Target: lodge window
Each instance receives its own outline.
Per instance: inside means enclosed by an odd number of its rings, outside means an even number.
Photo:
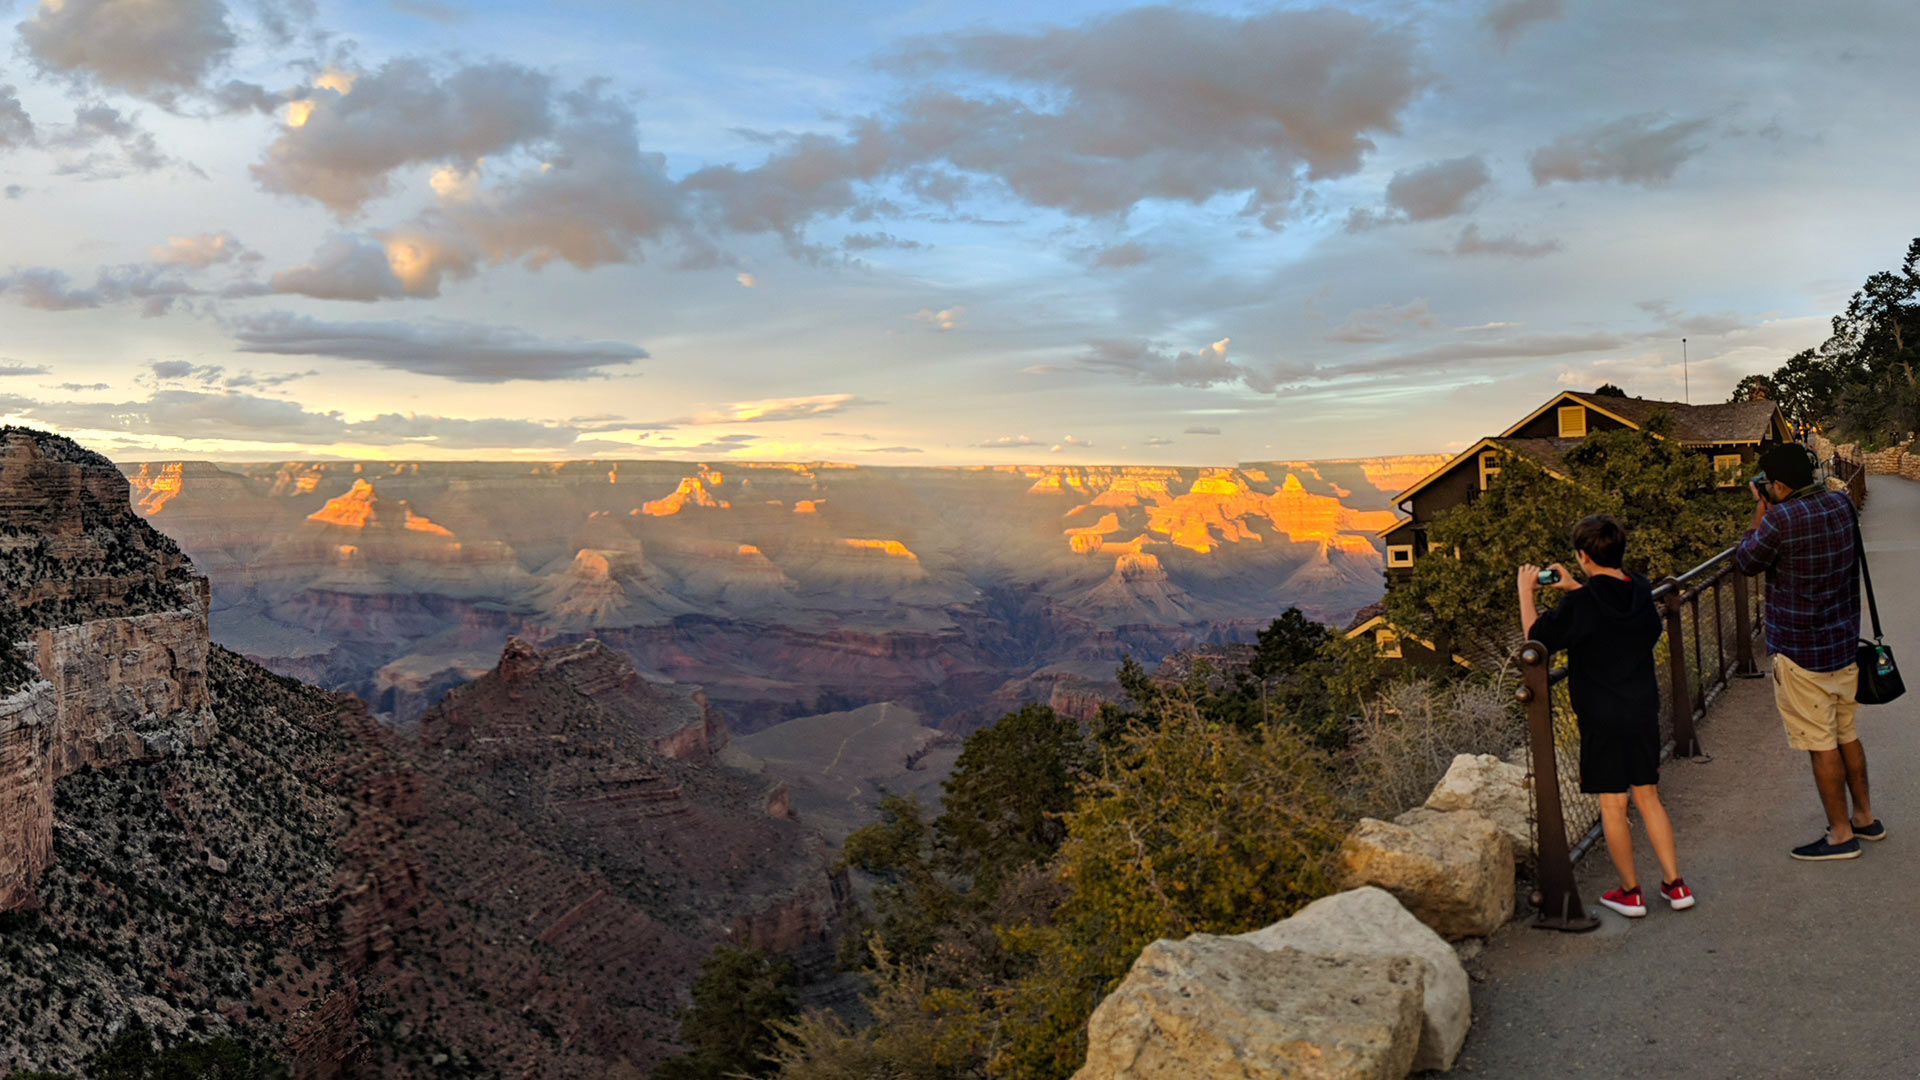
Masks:
[[[1386,565],[1391,568],[1404,568],[1414,566],[1414,550],[1411,544],[1404,545],[1389,545],[1386,550]]]
[[[1713,456],[1712,463],[1720,487],[1739,487],[1742,481],[1740,474],[1743,463],[1742,455],[1737,454],[1717,454]]]
[[[1376,643],[1378,655],[1384,658],[1401,658],[1403,654],[1399,637],[1393,630],[1383,628],[1376,632]]]
[[[1588,433],[1587,409],[1580,406],[1563,406],[1558,409],[1559,438],[1584,438]]]
[[[1499,451],[1488,450],[1482,453],[1479,458],[1480,490],[1484,491],[1488,489],[1493,478],[1499,475],[1501,469]]]

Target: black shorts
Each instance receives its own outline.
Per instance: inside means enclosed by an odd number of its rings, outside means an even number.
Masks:
[[[1653,785],[1658,783],[1662,741],[1656,716],[1643,721],[1626,724],[1610,723],[1580,724],[1580,791],[1591,794],[1626,793],[1630,787]]]

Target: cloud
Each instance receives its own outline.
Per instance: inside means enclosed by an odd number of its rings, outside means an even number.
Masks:
[[[1370,361],[1342,365],[1328,373],[1347,376],[1406,370],[1425,370],[1441,363],[1518,358],[1544,358],[1615,349],[1631,344],[1633,338],[1600,332],[1583,334],[1541,334],[1435,346]]]
[[[1217,427],[1206,425],[1193,425],[1185,428],[1183,434],[1196,435],[1220,435],[1222,430]]]
[[[753,288],[757,286],[757,278],[752,272],[742,272],[735,275],[735,279],[738,284],[746,288]]]
[[[605,369],[627,365],[650,354],[639,346],[613,341],[566,342],[543,340],[511,328],[436,320],[420,323],[382,322],[326,322],[281,311],[236,318],[230,324],[238,351],[265,354],[325,356],[368,362],[382,367],[465,382],[496,383],[514,380],[556,380],[585,378],[606,374]]]
[[[1139,243],[1131,241],[1099,249],[1094,255],[1093,264],[1096,268],[1115,269],[1136,266],[1146,263],[1149,257],[1146,248]]]
[[[956,304],[955,306],[937,311],[925,308],[908,317],[914,320],[924,322],[941,332],[950,332],[966,325],[964,320],[966,308]]]
[[[1496,0],[1481,17],[1479,24],[1491,34],[1502,49],[1507,48],[1521,32],[1535,24],[1553,20],[1565,14],[1566,0]]]
[[[1465,210],[1473,196],[1491,182],[1491,173],[1485,161],[1478,154],[1435,162],[1419,168],[1398,172],[1389,183],[1386,194],[1388,203],[1405,214],[1409,220],[1421,221],[1452,216]]]
[[[154,136],[139,125],[137,118],[99,102],[76,107],[73,124],[52,126],[41,133],[38,144],[56,154],[58,174],[79,176],[88,179],[109,179],[133,173],[152,172],[168,164],[171,159],[161,152]],[[110,143],[113,152],[101,150]]]
[[[573,445],[581,432],[570,425],[511,419],[469,419],[387,413],[362,421],[347,421],[339,412],[313,412],[296,402],[241,393],[161,389],[142,401],[114,403],[41,402],[17,396],[0,396],[0,410],[59,428],[111,431],[189,439],[212,439],[268,443],[327,444],[342,442],[372,445],[424,445],[452,449],[480,449],[538,447],[559,448]]]
[[[680,196],[666,176],[664,157],[640,150],[632,110],[591,90],[562,95],[552,138],[541,141],[542,163],[496,183],[461,188],[408,223],[373,234],[386,250],[390,266],[409,296],[437,296],[444,277],[469,278],[484,266],[519,260],[536,270],[558,259],[582,269],[639,259],[642,244],[675,234],[689,246],[683,266],[715,265],[725,260],[685,228]]]
[[[1077,359],[1081,368],[1106,374],[1130,376],[1140,382],[1201,388],[1224,384],[1241,383],[1259,392],[1268,393],[1278,388],[1280,375],[1299,376],[1308,372],[1305,368],[1285,372],[1256,370],[1235,363],[1227,358],[1228,338],[1223,338],[1202,349],[1170,353],[1146,340],[1102,339],[1089,343],[1089,351]]]
[[[64,271],[46,267],[17,268],[0,277],[0,295],[11,295],[25,307],[56,312],[97,308],[128,300],[142,300],[144,316],[153,317],[166,314],[178,299],[198,295],[201,291],[171,275],[170,268],[139,264],[99,270],[93,285],[84,287],[76,285]]]
[[[1680,165],[1705,148],[1699,137],[1711,127],[1706,119],[1668,121],[1661,115],[1648,112],[1564,135],[1530,155],[1530,168],[1536,185],[1542,186],[1557,180],[1572,182],[1610,180],[1650,187],[1669,182]]]
[[[18,24],[21,41],[30,57],[42,71],[165,103],[181,92],[197,89],[233,49],[237,40],[227,21],[227,9],[220,0],[42,0],[33,18]]]
[[[1455,255],[1494,255],[1518,258],[1535,258],[1558,252],[1564,247],[1558,239],[1548,238],[1536,241],[1524,240],[1514,234],[1495,236],[1483,236],[1477,224],[1469,223],[1462,231],[1450,251]]]
[[[0,85],[0,151],[25,147],[35,144],[35,129],[30,116],[18,98],[14,87],[10,85]]]
[[[50,369],[43,365],[30,365],[15,361],[0,361],[0,377],[43,375],[50,374]]]
[[[486,155],[503,152],[550,133],[552,80],[545,74],[505,61],[487,61],[458,68],[441,79],[421,60],[400,57],[369,73],[322,76],[305,96],[287,105],[286,125],[250,172],[265,190],[314,199],[344,218],[358,212],[365,203],[391,191],[390,172],[407,165],[446,163],[472,169]]]
[[[1003,436],[987,440],[973,445],[979,448],[997,448],[1024,447],[1038,445],[1036,441],[1025,435]]]
[[[170,237],[166,243],[149,248],[149,256],[155,263],[186,266],[198,269],[204,269],[216,264],[229,262],[246,254],[246,249],[229,234],[222,232]]]
[[[862,251],[880,249],[918,250],[928,246],[918,241],[905,239],[883,231],[867,233],[850,233],[842,239],[842,247],[850,251]]]
[[[1328,340],[1355,343],[1368,343],[1392,340],[1408,327],[1432,328],[1439,325],[1438,320],[1433,316],[1425,299],[1418,298],[1400,306],[1384,304],[1353,310],[1342,325],[1326,335]]]
[[[10,200],[17,200],[24,194],[26,190],[22,185],[14,184],[9,184],[3,189],[5,197]]]
[[[776,398],[739,402],[673,422],[677,424],[708,425],[813,419],[838,414],[850,408],[878,404],[853,395],[843,393],[800,397]]]
[[[397,12],[427,19],[445,24],[451,24],[464,21],[472,15],[469,10],[436,0],[389,0],[389,7]]]
[[[214,365],[204,366],[196,365],[189,361],[151,361],[148,366],[154,378],[163,381],[176,381],[199,375],[202,381],[213,381],[223,373],[224,368]]]
[[[104,382],[85,384],[70,382],[58,384],[57,388],[71,392],[95,392],[109,389],[109,384]]]
[[[276,272],[270,279],[270,288],[276,292],[303,295],[323,299],[367,302],[409,296],[408,286],[394,271],[387,247],[371,238],[337,234],[324,240],[309,262]],[[412,295],[434,295],[416,291]],[[417,283],[416,288],[425,288],[424,283]]]
[[[791,138],[758,167],[714,166],[696,171],[683,182],[729,230],[796,236],[812,217],[856,210],[864,201],[857,185],[923,170],[991,178],[1029,204],[1083,217],[1122,217],[1147,199],[1201,204],[1225,194],[1242,197],[1241,213],[1276,228],[1287,215],[1303,180],[1352,174],[1379,135],[1397,132],[1401,113],[1430,82],[1411,33],[1402,26],[1335,9],[1268,11],[1241,18],[1156,5],[1032,33],[962,32],[920,39],[886,60],[886,67],[905,77],[927,80],[880,115],[856,119],[844,139],[812,133]],[[968,93],[952,88],[968,84],[1006,88]]]
[[[1145,445],[1151,447],[1161,447],[1171,445],[1174,440],[1165,437],[1157,436],[1150,436],[1143,441]]]

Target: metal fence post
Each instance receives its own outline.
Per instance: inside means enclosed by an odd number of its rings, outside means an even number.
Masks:
[[[1736,658],[1735,675],[1744,678],[1759,678],[1763,675],[1756,662],[1753,644],[1754,634],[1752,611],[1751,585],[1747,576],[1736,569],[1733,575],[1736,615]]]
[[[1670,589],[1666,598],[1666,619],[1669,661],[1669,695],[1673,725],[1674,753],[1676,757],[1695,757],[1701,753],[1694,727],[1694,706],[1686,654],[1687,648],[1682,617],[1682,587],[1675,579],[1668,579],[1665,583]]]
[[[1598,927],[1598,919],[1585,911],[1574,879],[1562,807],[1555,739],[1548,650],[1538,642],[1528,641],[1519,652],[1525,678],[1517,696],[1526,707],[1533,774],[1533,794],[1537,832],[1536,872],[1537,886],[1532,899],[1538,913],[1533,927],[1571,932],[1585,932]]]

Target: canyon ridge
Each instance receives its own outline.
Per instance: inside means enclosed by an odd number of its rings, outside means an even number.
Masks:
[[[1081,714],[1108,692],[1117,662],[1130,655],[1149,664],[1191,645],[1247,641],[1290,605],[1334,625],[1382,594],[1381,530],[1396,520],[1389,499],[1444,460],[1435,455],[1200,468],[1065,466],[907,468],[785,463],[686,464],[652,461],[571,461],[554,463],[310,462],[258,464],[158,461],[125,465],[135,512],[181,546],[209,580],[212,639],[275,672],[362,697],[384,723],[409,731],[449,689],[491,670],[510,636],[544,648],[596,638],[657,680],[699,686],[739,732],[756,732],[791,719],[890,703],[949,731],[964,732],[1030,700]]]

